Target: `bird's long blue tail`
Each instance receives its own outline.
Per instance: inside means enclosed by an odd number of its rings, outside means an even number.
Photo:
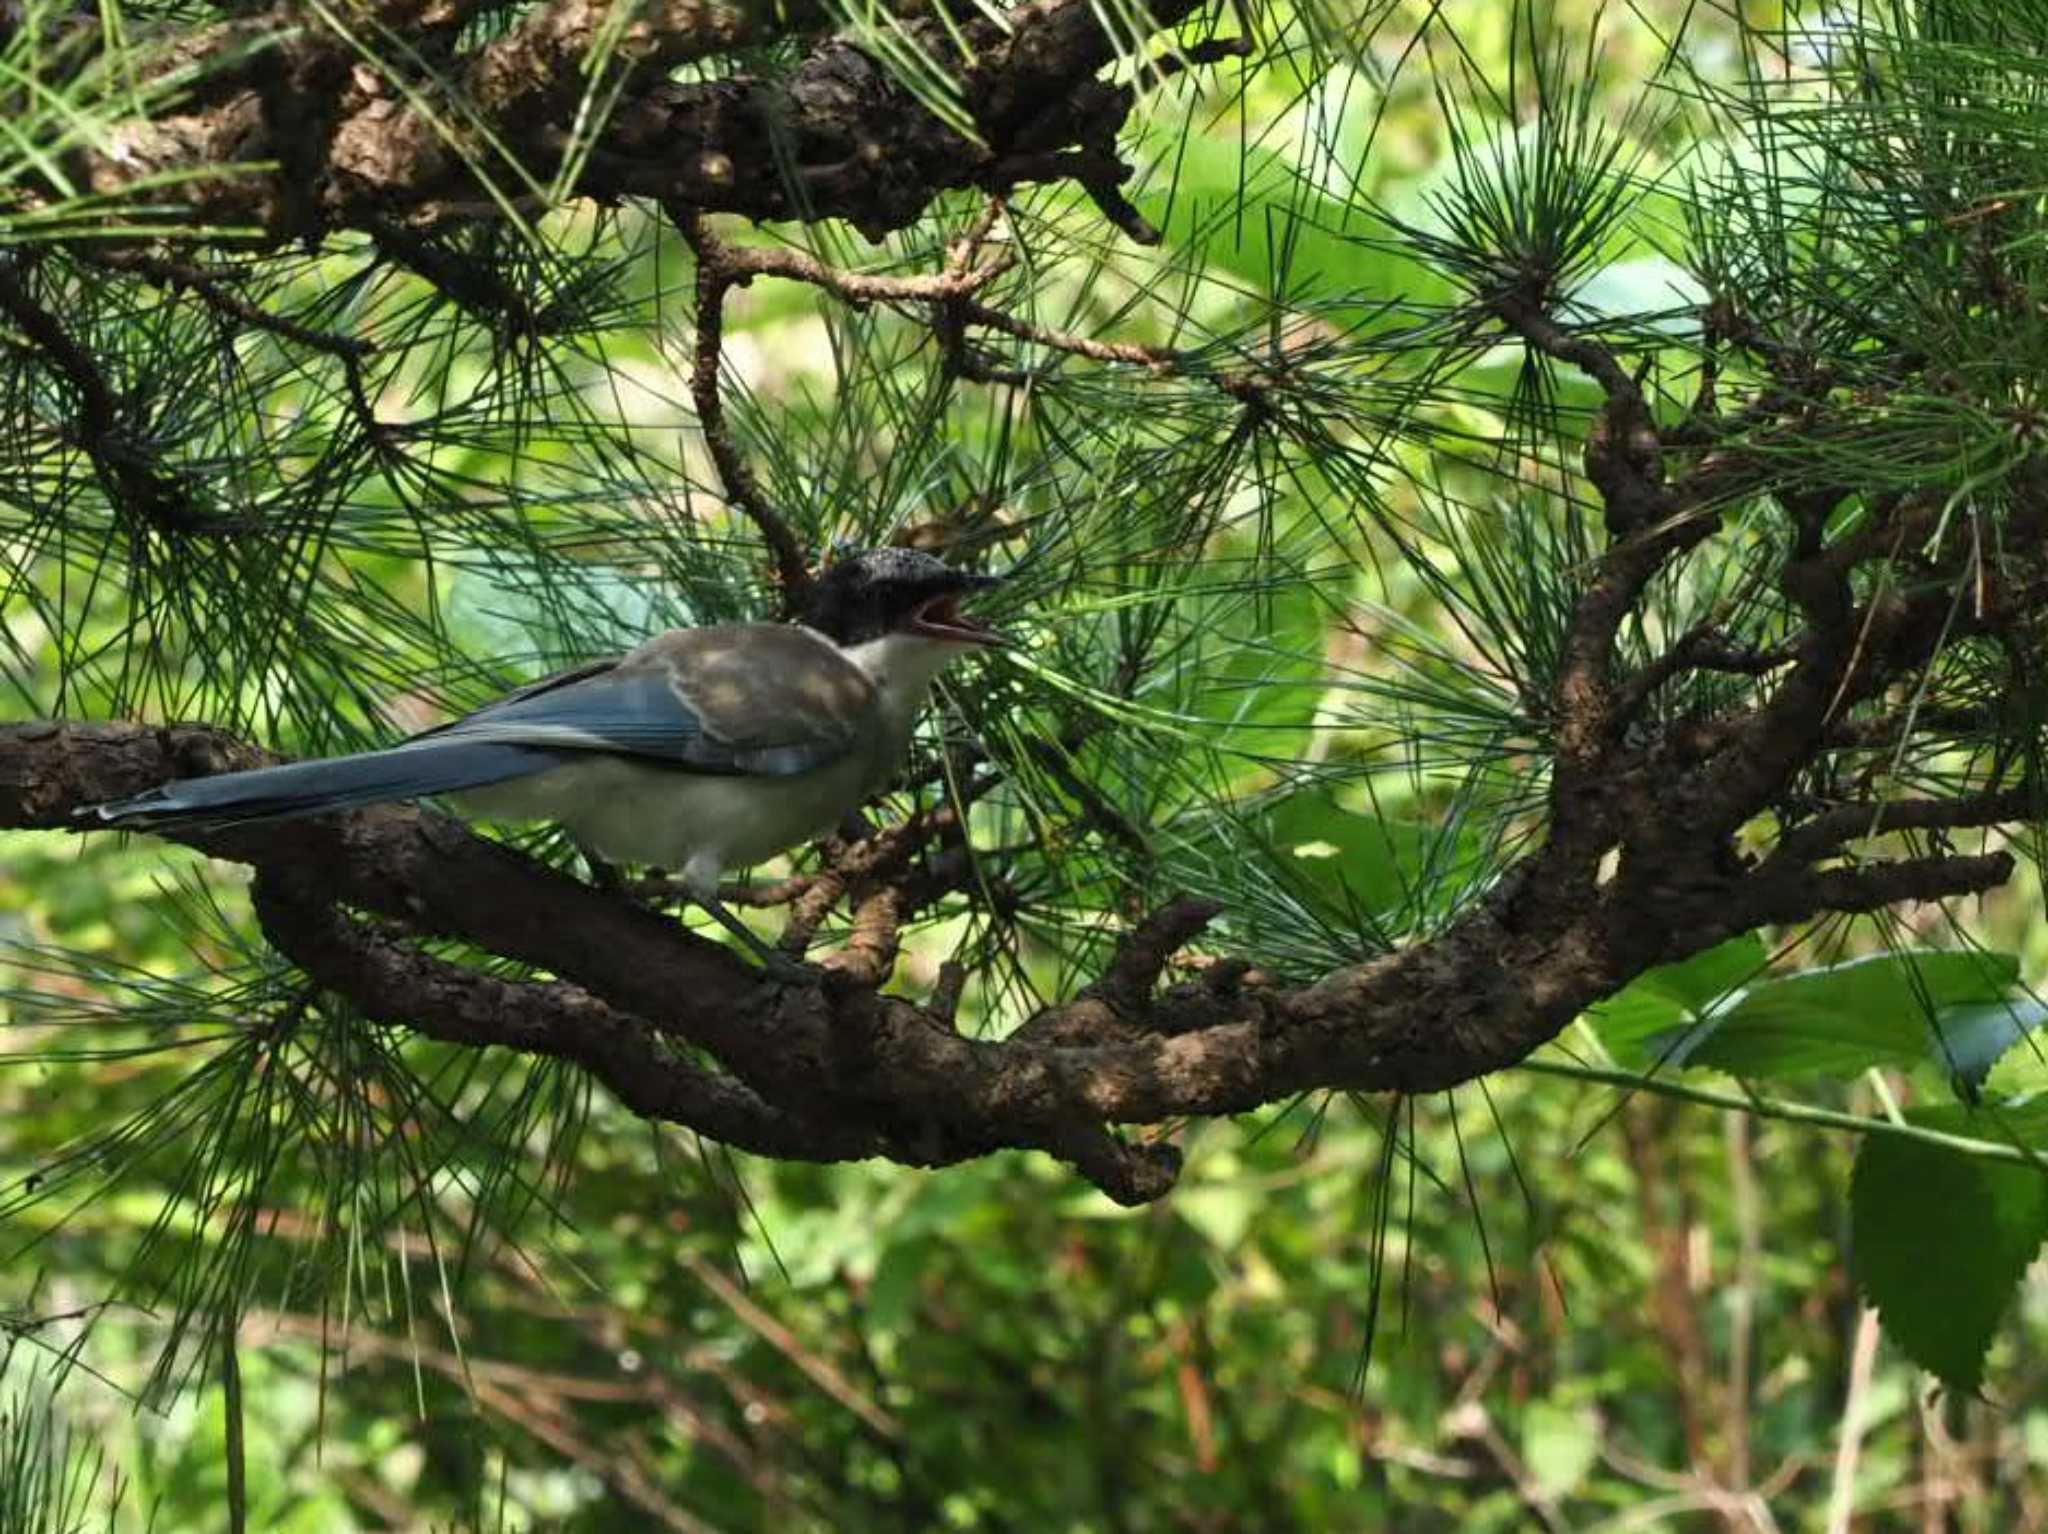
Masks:
[[[501,742],[424,741],[379,751],[172,782],[137,795],[78,809],[74,823],[150,830],[303,817],[385,802],[481,787],[540,772],[568,760],[574,754]]]

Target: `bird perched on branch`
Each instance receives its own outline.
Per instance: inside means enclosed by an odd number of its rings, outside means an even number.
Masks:
[[[159,830],[303,817],[393,800],[452,794],[461,811],[489,818],[555,821],[596,858],[676,869],[692,897],[775,971],[788,968],[717,899],[719,879],[726,868],[750,865],[825,832],[885,785],[900,763],[933,680],[951,660],[1004,638],[960,610],[960,600],[998,579],[954,570],[929,554],[891,547],[842,558],[817,578],[801,624],[732,624],[664,632],[621,657],[594,662],[529,685],[459,719],[384,750],[186,780],[78,811],[80,825]]]

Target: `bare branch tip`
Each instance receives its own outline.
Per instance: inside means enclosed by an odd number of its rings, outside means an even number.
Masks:
[[[1177,1146],[1165,1141],[1129,1144],[1113,1131],[1097,1125],[1071,1127],[1056,1134],[1050,1148],[1111,1200],[1123,1207],[1138,1207],[1154,1202],[1172,1191],[1183,1167],[1183,1155]]]

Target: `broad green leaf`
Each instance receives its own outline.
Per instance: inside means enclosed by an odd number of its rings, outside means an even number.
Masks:
[[[2008,1099],[2048,1093],[2048,1043],[2030,1034],[2013,1044],[1998,1060],[1980,1085],[1988,1095]]]
[[[1289,858],[1293,871],[1305,879],[1337,914],[1356,909],[1378,916],[1401,906],[1415,877],[1421,870],[1433,838],[1431,832],[1404,821],[1357,813],[1343,807],[1326,789],[1311,788],[1287,796],[1268,813],[1267,830],[1278,855]]]
[[[1984,1087],[1995,1066],[2007,1061],[2041,1063],[2041,1047],[2030,1039],[2048,1018],[2048,1005],[2031,997],[2020,996],[1998,1001],[1967,1004],[1945,1008],[1937,1015],[1932,1050],[1935,1063],[1973,1091]],[[2039,1078],[2032,1085],[2048,1084],[2048,1078]],[[2017,1081],[2004,1090],[2019,1090]]]
[[[1999,1003],[2018,981],[2018,961],[2013,955],[1939,951],[1911,951],[1874,956],[1755,984],[1716,1015],[1696,1039],[1651,1039],[1679,1062],[1752,1078],[1851,1077],[1873,1066],[1913,1067],[1928,1059],[1944,1060],[1938,1029],[1945,1010]]]
[[[1981,1387],[1986,1351],[2020,1279],[2048,1234],[2048,1176],[2024,1166],[1985,1160],[1897,1137],[1866,1136],[1858,1155],[1852,1182],[1852,1270],[1862,1296],[1878,1310],[1885,1334],[1915,1362],[1958,1391],[1975,1392]]]
[[[1593,1009],[1590,1021],[1617,1060],[1637,1068],[1683,1060],[1685,1028],[1709,1017],[1714,1009],[1763,973],[1769,954],[1757,934],[1746,933],[1676,964],[1662,966],[1643,974],[1613,997]]]

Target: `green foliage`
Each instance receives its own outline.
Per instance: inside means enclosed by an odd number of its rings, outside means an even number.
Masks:
[[[6,1316],[0,1314],[0,1376],[8,1380],[7,1392],[0,1396],[0,1534],[81,1534],[90,1528],[112,1528],[126,1491],[120,1475],[110,1469],[103,1447],[63,1420],[50,1401],[51,1371],[16,1362],[29,1352],[24,1333],[11,1330]]]
[[[1875,1067],[1909,1068],[1930,1060],[1977,1081],[2038,1011],[2025,997],[2008,997],[2020,974],[2016,956],[1959,951],[1905,951],[1871,955],[1834,965],[1759,980],[1765,962],[1760,942],[1748,936],[1640,980],[1597,1012],[1603,1037],[1633,1062],[1710,1068],[1747,1078],[1854,1077]]]
[[[1902,951],[1766,978],[1763,945],[1748,934],[1678,965],[1652,971],[1595,1011],[1598,1035],[1620,1061],[1643,1070],[1710,1069],[1754,1081],[1830,1078],[1849,1082],[1870,1073],[1919,1071],[1924,1081],[1952,1085],[1964,1102],[1910,1107],[1896,1119],[1906,1133],[1869,1133],[1858,1151],[1851,1191],[1853,1269],[1860,1292],[1882,1315],[1886,1334],[1914,1361],[1960,1391],[1977,1392],[1994,1331],[2048,1230],[2048,1117],[2029,1089],[2014,1090],[2010,1072],[2039,1057],[2031,1035],[2043,1019],[2038,1001],[2012,991],[2020,970],[2015,956],[1975,952]],[[1990,1097],[1981,1090],[2001,1055],[2016,1061]]]
[[[61,1342],[150,1405],[136,1416],[76,1372],[53,1408],[0,1418],[0,1529],[62,1530],[112,1498],[73,1414],[136,1481],[115,1526],[215,1527],[224,1490],[220,1339],[239,1335],[255,1526],[322,1528],[397,1516],[462,1527],[641,1527],[675,1509],[728,1529],[1485,1528],[1638,1523],[1659,1498],[1785,1462],[1780,1527],[1820,1527],[1845,1401],[1860,1387],[1869,1518],[1932,1459],[1904,1362],[1855,1386],[1851,1274],[1906,1361],[2013,1406],[1978,1418],[1980,1527],[1998,1527],[2048,1460],[2041,1287],[2022,1276],[2048,1225],[2041,1086],[2037,878],[1941,921],[1746,935],[1629,985],[1532,1069],[1435,1102],[1308,1101],[1244,1124],[1180,1128],[1191,1170],[1170,1203],[1128,1214],[1024,1156],[943,1173],[756,1165],[637,1122],[561,1067],[433,1045],[309,992],[253,938],[234,873],[159,848],[18,838],[0,872],[9,948],[0,1090],[0,1303],[46,1316],[44,1273],[104,1310]],[[902,984],[917,993],[949,958],[974,972],[962,1026],[994,1035],[1097,970],[1117,914],[1189,887],[1226,901],[1218,942],[1302,977],[1425,938],[1490,894],[1542,826],[1560,641],[1600,535],[1576,470],[1596,393],[1508,339],[1486,305],[1510,290],[1598,331],[1643,377],[1661,421],[1684,419],[1711,351],[1729,394],[1760,386],[1757,355],[1705,334],[1703,299],[1738,298],[1749,334],[1829,370],[1852,400],[1915,355],[1954,365],[1836,436],[1768,440],[1782,490],[1841,477],[1953,498],[1936,540],[1995,535],[1997,505],[1975,499],[2029,445],[2048,328],[1965,298],[1955,274],[1989,258],[2034,292],[2047,9],[1973,1],[1777,24],[1671,3],[1597,21],[1591,6],[1263,7],[1257,67],[1150,82],[1132,199],[1167,235],[1156,253],[1129,247],[1072,188],[1020,191],[1000,237],[1020,258],[983,296],[1039,330],[1175,348],[1167,375],[989,334],[974,343],[1023,382],[974,388],[947,371],[923,314],[760,281],[733,302],[727,409],[766,494],[811,549],[930,531],[1011,574],[997,613],[1026,643],[954,684],[890,810],[939,802],[952,748],[971,739],[1005,774],[970,823],[994,899],[941,904],[913,932]],[[689,255],[642,211],[579,205],[560,186],[501,228],[231,260],[278,318],[365,351],[246,330],[49,240],[59,209],[0,215],[28,287],[103,359],[121,417],[219,534],[196,542],[137,525],[98,488],[40,373],[0,349],[0,630],[16,713],[208,719],[294,753],[363,745],[663,626],[769,613],[760,547],[718,494],[687,408]],[[2039,752],[2041,693],[1983,645],[1956,644],[1922,682],[1928,744],[1858,764],[1886,792],[1940,791]],[[1795,619],[1769,572],[1786,534],[1759,489],[1624,637],[1632,667],[1708,617],[1734,640],[1768,647]],[[133,104],[96,76],[5,120],[0,155],[60,158]],[[930,272],[980,207],[961,196],[873,250],[830,228],[773,231],[849,268]],[[842,8],[928,108],[959,118],[957,95],[884,9]],[[1713,719],[1737,683],[1703,671],[1658,692],[1659,717]],[[1135,16],[1116,5],[1121,69],[1142,78]],[[596,118],[616,61],[609,35],[586,84]],[[1256,420],[1222,384],[1272,374]],[[8,42],[0,90],[27,71],[28,32]],[[1798,792],[1831,803],[1851,786],[1816,771]]]
[[[1887,1335],[1914,1361],[1957,1391],[1975,1392],[1983,1384],[1986,1352],[2013,1299],[2017,1284],[2048,1237],[2048,1181],[2038,1164],[2017,1166],[1970,1158],[1941,1147],[1886,1137],[1866,1138],[1857,1156],[1851,1196],[1853,1268],[1859,1291],[1881,1314]],[[2005,1114],[1922,1114],[1914,1122],[1965,1133],[2006,1134],[2011,1126]]]

